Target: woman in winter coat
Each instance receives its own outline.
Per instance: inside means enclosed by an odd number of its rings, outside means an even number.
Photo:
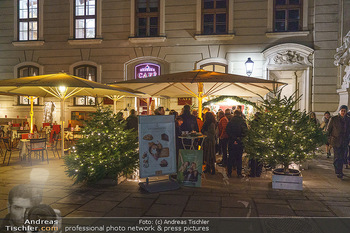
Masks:
[[[216,145],[215,135],[216,131],[215,130],[216,124],[215,115],[211,112],[206,112],[205,116],[205,120],[201,132],[207,137],[204,139],[203,146],[203,159],[206,165],[206,168],[204,172],[207,173],[215,174],[215,143]]]

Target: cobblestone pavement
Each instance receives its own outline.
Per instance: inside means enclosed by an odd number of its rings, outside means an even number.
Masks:
[[[35,159],[32,166],[18,159],[18,154],[14,153],[10,166],[0,165],[0,219],[7,215],[7,196],[10,189],[15,185],[30,182],[30,175],[32,171],[42,177],[48,172],[48,178],[44,188],[44,202],[61,211],[62,216],[75,217],[129,217],[152,216],[175,217],[248,217],[283,216],[350,217],[350,170],[344,169],[345,176],[342,181],[335,176],[331,159],[327,159],[324,154],[309,162],[309,168],[303,171],[303,191],[275,190],[271,188],[271,171],[264,171],[260,178],[227,178],[223,169],[219,166],[216,175],[206,175],[203,179],[201,188],[183,187],[177,190],[152,194],[146,193],[138,187],[138,181],[128,180],[116,186],[96,186],[74,185],[72,180],[65,175],[65,168],[62,160],[51,156],[49,164]]]

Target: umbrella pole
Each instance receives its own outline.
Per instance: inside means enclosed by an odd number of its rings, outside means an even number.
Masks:
[[[198,97],[197,95],[198,103],[198,116],[201,120],[202,118],[202,107],[203,91],[203,83],[198,83]]]
[[[115,94],[113,97],[113,105],[114,105],[113,109],[113,113],[116,114],[117,112],[117,97]]]
[[[29,97],[31,106],[30,115],[30,133],[33,133],[33,116],[34,112],[33,114],[34,97],[32,96]]]
[[[62,98],[61,101],[61,157],[65,156],[64,155],[64,140],[65,142],[64,137],[64,119],[65,121],[64,116],[64,98]]]

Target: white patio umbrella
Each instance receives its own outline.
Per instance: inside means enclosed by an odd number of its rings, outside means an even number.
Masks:
[[[16,94],[28,96],[32,96],[32,99],[38,97],[55,97],[61,100],[61,136],[63,143],[61,143],[61,153],[64,154],[64,101],[69,98],[75,96],[97,96],[102,97],[108,95],[112,96],[115,95],[131,96],[133,97],[137,96],[128,89],[130,91],[126,91],[125,88],[119,88],[116,86],[113,87],[88,80],[64,73],[53,74],[34,76],[26,77],[14,79],[0,80],[0,92],[4,94]],[[33,109],[31,109],[31,118],[33,113]]]
[[[194,97],[198,99],[199,106],[198,107],[198,113],[200,117],[202,114],[202,99],[211,95],[233,95],[243,97],[249,97],[266,94],[276,86],[284,85],[284,83],[245,76],[223,73],[201,70],[194,70],[192,71],[175,73],[162,75],[141,79],[136,79],[119,82],[115,82],[116,85],[130,88],[136,91],[140,91],[151,96],[176,97]]]

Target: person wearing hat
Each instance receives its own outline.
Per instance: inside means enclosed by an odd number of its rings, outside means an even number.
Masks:
[[[345,105],[342,105],[339,110],[339,114],[331,118],[326,131],[327,131],[329,138],[328,140],[334,151],[334,160],[333,165],[334,163],[335,172],[338,178],[343,179],[343,168],[344,160],[343,158],[347,147],[349,142],[350,128],[350,118],[345,116],[349,108]]]

